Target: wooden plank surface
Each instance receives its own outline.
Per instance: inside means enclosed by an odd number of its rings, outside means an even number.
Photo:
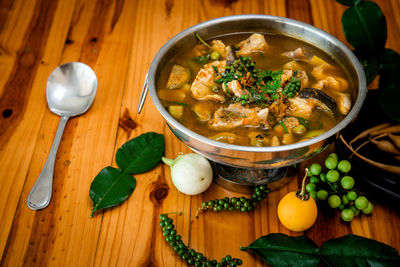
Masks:
[[[102,168],[114,164],[115,150],[128,140],[145,132],[154,131],[165,135],[167,157],[174,157],[180,152],[190,152],[171,132],[149,98],[146,102],[143,112],[137,116],[136,109],[145,74],[153,57],[161,46],[177,33],[200,22],[223,16],[239,14],[264,14],[288,17],[312,24],[330,33],[345,42],[340,22],[344,7],[332,0],[278,0],[264,1],[206,0],[202,1],[168,0],[129,1],[125,0],[0,0],[0,168],[0,249],[2,266],[179,266],[185,265],[165,243],[158,225],[158,215],[163,212],[182,211],[183,215],[175,218],[175,224],[184,241],[211,258],[220,258],[227,254],[243,259],[245,266],[261,266],[262,262],[238,248],[267,233],[278,232],[296,236],[279,223],[276,212],[277,203],[287,192],[296,190],[298,183],[296,174],[288,185],[272,193],[254,211],[247,214],[222,212],[217,214],[208,212],[195,219],[196,208],[205,200],[240,195],[213,184],[205,194],[191,197],[180,193],[172,186],[168,167],[161,164],[148,173],[136,175],[137,186],[131,197],[122,205],[99,213],[93,218],[89,218],[92,204],[88,194],[91,181]],[[98,76],[98,93],[91,109],[85,114],[70,120],[65,130],[57,156],[52,200],[48,207],[39,211],[31,211],[26,205],[26,199],[47,158],[59,119],[47,107],[45,93],[47,77],[56,66],[69,61],[81,61],[92,67]],[[378,203],[372,216],[357,218],[350,224],[343,223],[337,214],[320,213],[316,224],[304,233],[317,243],[349,233],[370,237],[400,249],[400,213]],[[388,25],[388,47],[400,52],[400,2],[396,0],[377,0],[385,14]],[[135,121],[136,129],[120,128],[120,118],[127,116]],[[312,160],[322,159],[323,154]]]

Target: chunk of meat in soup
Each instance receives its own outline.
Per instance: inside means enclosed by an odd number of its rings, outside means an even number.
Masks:
[[[250,55],[253,53],[261,52],[265,52],[268,47],[268,45],[263,35],[261,34],[252,34],[249,38],[241,42],[237,45],[240,49],[236,53],[237,55],[246,56]]]
[[[311,76],[312,74],[318,81],[311,87],[315,88],[322,89],[325,87],[329,87],[329,88],[334,90],[343,92],[347,90],[349,85],[347,81],[341,77],[337,77],[329,73],[335,69],[335,67],[315,56],[309,61],[314,63],[311,63],[315,66],[314,67],[311,72]]]
[[[349,94],[348,93],[338,92],[332,92],[332,96],[335,100],[337,104],[337,107],[339,111],[342,115],[344,115],[348,114],[351,108],[351,98]]]
[[[244,107],[239,103],[230,104],[227,108],[221,107],[215,111],[213,118],[210,122],[210,127],[217,130],[224,129],[230,129],[238,127],[249,126],[257,127],[265,125],[267,120],[268,114],[268,108],[262,109],[257,107],[255,108],[248,108]]]
[[[212,66],[218,67],[218,72],[222,73],[225,71],[226,61],[215,61],[205,65],[198,73],[191,87],[192,96],[198,100],[208,100],[220,102],[224,102],[225,100],[224,96],[216,94],[211,90],[212,86],[215,85],[216,73]]]
[[[325,88],[329,89],[330,94],[335,100],[337,104],[337,108],[342,115],[346,115],[350,111],[351,105],[351,99],[350,94],[346,92],[348,89],[349,84],[346,80],[340,77],[336,77],[329,74],[329,70],[330,71],[335,68],[335,67],[319,59],[318,61],[323,63],[314,67],[311,73],[315,78],[320,80],[311,86],[314,88],[321,89],[321,90]]]
[[[344,79],[340,77],[335,77],[326,73],[326,70],[332,68],[330,65],[319,65],[312,70],[311,73],[318,81],[311,87],[315,88],[322,89],[325,87],[327,87],[337,91],[341,91],[342,92],[347,90],[348,88],[348,82]]]
[[[227,95],[232,95],[232,94],[239,98],[243,95],[247,95],[250,97],[251,93],[247,90],[243,90],[241,85],[239,81],[237,80],[232,80],[225,85],[224,83],[222,86],[222,87],[224,91]]]
[[[302,62],[301,61],[293,60],[288,62],[283,65],[283,69],[300,70],[304,71],[304,67]]]
[[[286,57],[296,59],[300,59],[304,58],[304,52],[302,48],[298,48],[292,51],[288,51],[281,54],[282,57]]]
[[[318,107],[328,112],[332,112],[331,111],[325,104],[318,100],[313,98],[307,98],[307,99],[296,96],[296,97],[288,99],[289,104],[289,108],[288,108],[290,116],[296,116],[306,118],[310,118],[312,114],[313,111]]]
[[[180,88],[186,83],[190,80],[190,73],[189,69],[186,68],[179,65],[174,65],[173,67],[166,86],[169,89],[176,89]]]
[[[222,58],[226,58],[227,54],[227,52],[225,44],[220,40],[215,40],[211,41],[211,47],[212,51],[218,52],[222,57]]]
[[[212,115],[213,107],[212,103],[211,103],[207,101],[200,101],[196,103],[195,103],[193,107],[193,111],[197,119],[201,121],[207,121],[211,119]]]

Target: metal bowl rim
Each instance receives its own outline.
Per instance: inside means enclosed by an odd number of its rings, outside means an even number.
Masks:
[[[236,15],[223,17],[210,20],[197,24],[186,29],[176,35],[163,45],[154,57],[151,63],[148,73],[146,82],[150,93],[151,98],[157,109],[168,123],[187,135],[200,141],[216,147],[235,151],[252,152],[276,152],[293,150],[309,146],[325,140],[337,133],[344,128],[357,116],[366,97],[367,91],[367,85],[364,71],[360,63],[356,57],[348,47],[335,37],[328,33],[312,25],[292,19],[283,17],[268,15]],[[236,20],[253,20],[260,19],[268,21],[273,20],[305,29],[323,37],[333,43],[342,51],[352,64],[357,75],[359,82],[357,99],[349,112],[344,119],[335,126],[326,132],[318,136],[305,141],[292,144],[273,147],[257,147],[236,145],[216,141],[201,135],[187,128],[172,117],[169,113],[162,105],[156,93],[156,85],[155,76],[159,62],[167,51],[178,41],[184,37],[206,27],[223,22],[228,22]]]

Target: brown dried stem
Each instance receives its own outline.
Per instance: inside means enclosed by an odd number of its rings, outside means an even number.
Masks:
[[[391,165],[383,164],[372,160],[365,157],[361,155],[352,148],[346,141],[341,134],[339,136],[340,139],[350,151],[359,158],[364,161],[371,165],[384,170],[395,174],[400,175],[400,167]]]

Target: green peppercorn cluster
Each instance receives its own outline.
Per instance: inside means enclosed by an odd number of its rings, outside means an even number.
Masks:
[[[290,98],[293,98],[297,93],[300,89],[301,87],[301,83],[300,79],[294,76],[292,76],[291,80],[286,85],[281,92],[285,95]]]
[[[350,221],[361,212],[365,214],[371,214],[373,211],[373,204],[360,192],[353,189],[355,183],[354,178],[348,175],[351,169],[351,163],[346,160],[339,160],[336,153],[331,153],[326,159],[324,163],[327,170],[326,172],[323,171],[322,166],[318,163],[313,163],[309,168],[310,183],[306,185],[306,189],[316,201],[323,201],[327,200],[328,204],[331,208],[338,208],[341,212],[341,218],[345,221],[349,222]]]
[[[243,106],[247,104],[248,103],[249,103],[250,96],[246,94],[244,94],[239,97],[233,96],[232,99],[233,101],[240,102]]]
[[[233,63],[232,65],[234,69],[238,70],[240,72],[250,72],[254,70],[255,64],[251,57],[247,57],[239,56],[239,59],[236,59]]]
[[[220,262],[214,259],[209,261],[202,253],[197,252],[193,249],[189,248],[181,239],[181,235],[177,235],[177,232],[173,223],[173,219],[166,214],[161,214],[159,218],[160,218],[160,225],[163,230],[163,236],[165,236],[165,240],[169,243],[174,250],[182,259],[182,260],[186,261],[188,265],[193,265],[197,267],[202,266],[202,267],[209,266],[221,267],[226,266],[238,266],[242,264],[242,259],[232,258],[229,254],[222,258]]]
[[[222,199],[211,200],[207,202],[202,202],[200,206],[199,210],[212,210],[217,212],[219,211],[226,210],[230,211],[237,210],[244,212],[250,211],[270,193],[270,189],[264,185],[259,185],[255,187],[255,191],[253,195],[249,198],[243,197],[238,198],[234,197],[230,198],[226,197]]]

